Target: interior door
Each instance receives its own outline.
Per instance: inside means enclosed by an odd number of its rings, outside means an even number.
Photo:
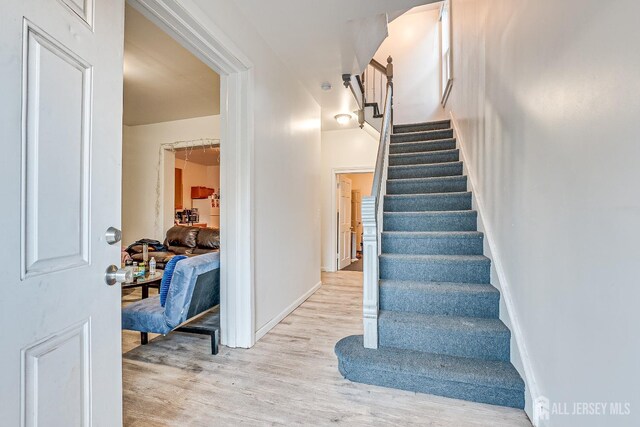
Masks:
[[[355,233],[355,248],[352,248],[352,254],[356,254],[351,258],[356,258],[357,253],[361,248],[362,221],[361,220],[361,194],[360,190],[352,190],[352,228]]]
[[[122,0],[3,0],[0,9],[0,137],[3,149],[0,171],[0,198],[3,207],[0,222],[3,238],[0,248],[0,343],[0,424],[10,426],[113,426],[122,424],[121,381],[120,287],[106,285],[104,277],[107,266],[120,263],[120,244],[108,245],[104,232],[111,226],[120,227],[123,48],[123,19],[124,5]]]
[[[348,178],[342,175],[338,175],[338,235],[338,269],[342,269],[351,264],[351,195],[352,181]]]

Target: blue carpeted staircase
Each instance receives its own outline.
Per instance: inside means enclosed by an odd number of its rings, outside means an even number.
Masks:
[[[490,260],[483,256],[483,234],[477,231],[477,213],[472,210],[472,201],[449,120],[436,122],[395,126],[390,145],[387,191],[384,201],[382,252],[379,258],[379,289],[378,350],[364,349],[362,336],[348,336],[336,344],[340,372],[349,380],[479,402],[520,408],[524,408],[524,382],[510,362],[510,330],[498,319],[500,293],[490,283]]]

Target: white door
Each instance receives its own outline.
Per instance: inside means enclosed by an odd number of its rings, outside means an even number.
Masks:
[[[108,265],[120,263],[119,243],[111,246],[105,240],[105,232],[109,226],[120,227],[123,39],[123,0],[1,0],[0,5],[0,140],[2,147],[0,166],[1,229],[3,238],[0,251],[0,424],[8,426],[114,426],[122,424],[121,378],[120,287],[105,285],[104,274]]]
[[[357,255],[357,251],[361,249],[361,236],[362,232],[361,209],[361,194],[360,190],[352,190],[352,228],[355,233],[355,248],[352,248],[352,258],[355,259]]]
[[[342,269],[351,264],[351,196],[352,180],[341,175],[338,175],[338,262],[338,269]]]

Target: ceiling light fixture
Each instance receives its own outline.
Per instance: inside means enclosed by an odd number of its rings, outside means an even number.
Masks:
[[[335,118],[338,123],[339,124],[343,126],[348,124],[352,118],[353,117],[349,114],[339,114],[335,116]]]
[[[326,81],[327,82],[323,82],[320,87],[324,91],[328,91],[332,89],[332,86],[330,82]]]

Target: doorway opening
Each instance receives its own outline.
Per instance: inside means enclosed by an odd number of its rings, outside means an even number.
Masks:
[[[363,271],[362,250],[363,231],[361,209],[362,198],[370,195],[373,182],[373,172],[367,171],[348,171],[335,173],[336,184],[335,189],[335,208],[336,225],[334,234],[336,241],[336,270],[353,271]]]
[[[252,63],[236,47],[228,45],[226,38],[215,29],[205,27],[175,0],[127,0],[127,5],[132,7],[220,76],[220,110],[218,122],[212,121],[197,126],[209,126],[217,133],[220,145],[220,185],[222,197],[220,208],[220,324],[220,342],[224,346],[250,348],[255,342],[254,277],[253,254],[254,250],[253,169],[253,84]],[[155,232],[159,235],[175,221],[174,205],[165,203],[165,190],[175,178],[174,168],[168,169],[161,157],[168,151],[160,147],[156,177],[145,175],[145,179],[158,181],[167,185],[157,185],[155,190],[161,193],[158,199],[167,208],[163,215],[156,215]],[[153,192],[146,187],[138,193],[144,198]],[[172,143],[189,143],[195,140],[180,141],[176,136]],[[155,211],[163,209],[157,205]],[[225,192],[225,187],[232,191]],[[170,192],[171,199],[175,196]]]
[[[165,188],[164,194],[169,195],[173,189],[174,199],[175,225],[202,227],[216,229],[220,229],[220,146],[213,141],[210,145],[205,142],[201,144],[180,148],[165,154],[165,168],[169,170],[170,162],[174,163],[174,183],[173,188]]]
[[[162,282],[168,281],[164,276],[189,258],[205,259],[215,265],[219,274],[220,230],[220,76],[131,5],[125,5],[124,57],[122,205],[122,266],[133,273],[123,286],[123,314],[134,307],[124,308],[131,304],[150,304],[156,300],[161,304],[160,290]],[[123,320],[123,351],[127,351],[154,338],[154,333],[129,331],[131,325]],[[220,329],[219,297],[211,297],[207,307],[213,309],[200,313],[212,318],[209,323]],[[214,280],[212,275],[211,292],[219,294],[219,279]],[[181,282],[171,281],[171,286],[182,286]]]

